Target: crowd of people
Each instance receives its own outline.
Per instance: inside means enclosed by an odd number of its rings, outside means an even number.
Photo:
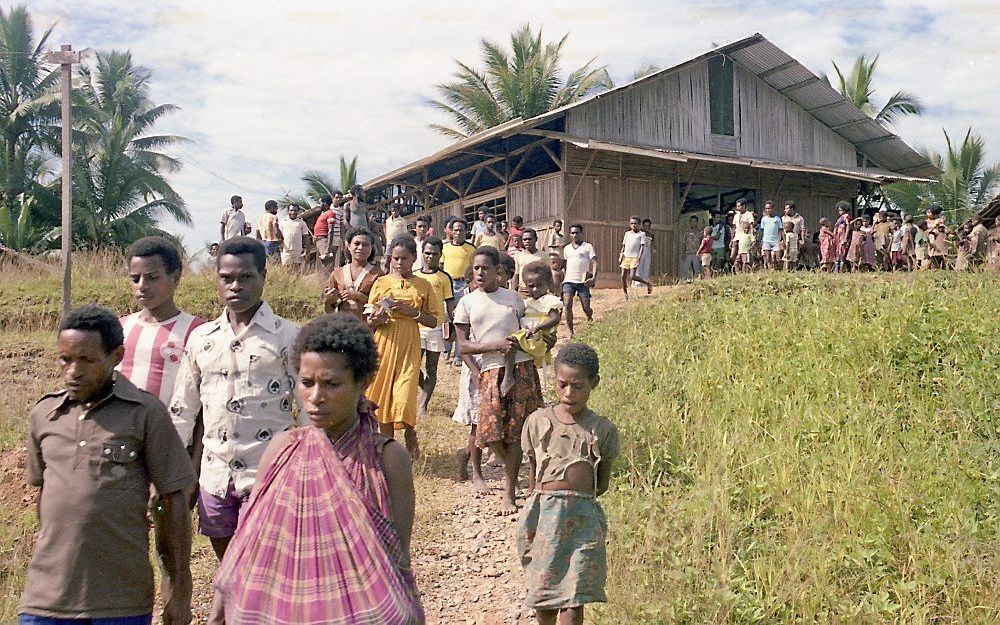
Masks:
[[[276,202],[268,201],[253,238],[238,196],[224,214],[213,260],[222,315],[205,321],[178,309],[174,296],[182,281],[182,255],[168,240],[152,236],[139,241],[127,252],[127,272],[139,311],[121,317],[97,305],[74,309],[61,321],[56,340],[65,388],[45,396],[29,415],[27,481],[40,489],[39,532],[21,606],[20,623],[93,623],[128,625],[151,622],[154,577],[148,554],[149,517],[160,567],[164,623],[188,623],[191,618],[191,510],[197,507],[198,531],[208,537],[218,561],[210,623],[423,623],[424,617],[409,557],[415,502],[411,462],[420,455],[417,427],[435,427],[426,419],[442,356],[462,368],[453,419],[469,429],[468,441],[457,453],[457,474],[479,493],[489,493],[482,470],[485,451],[504,467],[504,483],[496,514],[518,513],[517,487],[523,459],[527,461],[529,490],[520,507],[518,542],[530,606],[540,623],[582,622],[584,605],[604,600],[606,523],[596,497],[606,491],[620,444],[614,423],[588,409],[589,394],[600,381],[598,355],[587,344],[567,342],[554,354],[556,328],[578,297],[588,318],[598,258],[576,223],[565,238],[557,220],[540,248],[538,233],[516,216],[509,226],[482,212],[471,226],[459,217],[440,225],[441,238],[423,216],[410,229],[394,208],[379,222],[354,192],[325,198],[314,228],[307,228],[295,206],[279,221]],[[275,314],[264,297],[268,267],[274,263],[300,265],[310,244],[326,277],[322,293],[324,313],[301,327]],[[636,217],[621,248],[622,283],[625,291],[651,248]],[[542,381],[551,386],[557,402],[545,406]]]
[[[703,228],[700,216],[692,215],[683,238],[684,258],[682,275],[685,280],[727,273],[745,273],[756,269],[817,270],[826,272],[909,271],[931,269],[977,270],[985,267],[1000,268],[1000,225],[989,230],[978,215],[955,227],[948,228],[941,206],[928,205],[922,218],[883,210],[868,215],[852,216],[852,207],[847,201],[836,204],[837,216],[832,223],[828,218],[820,218],[816,232],[811,233],[793,201],[785,202],[782,215],[776,214],[774,201],[765,201],[759,220],[754,214],[748,201],[740,198],[732,211],[712,217]]]

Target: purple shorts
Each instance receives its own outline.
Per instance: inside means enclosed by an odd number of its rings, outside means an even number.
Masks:
[[[225,538],[232,537],[236,530],[243,510],[250,497],[249,493],[242,496],[236,494],[234,483],[230,480],[225,496],[221,498],[202,490],[199,494],[198,506],[199,532],[210,538]]]

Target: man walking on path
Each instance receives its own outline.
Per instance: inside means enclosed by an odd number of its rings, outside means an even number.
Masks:
[[[225,309],[220,317],[197,328],[188,341],[170,408],[170,414],[183,442],[190,445],[197,414],[202,412],[205,428],[199,499],[199,530],[210,538],[215,554],[221,559],[233,535],[257,475],[257,469],[267,444],[276,434],[293,426],[292,408],[295,374],[288,360],[288,350],[298,331],[296,325],[276,315],[262,299],[266,270],[263,246],[252,238],[237,238],[220,246],[217,268],[218,295]]]
[[[157,397],[139,389],[114,370],[124,356],[122,327],[114,313],[94,305],[71,310],[60,324],[56,342],[66,390],[45,395],[29,415],[26,471],[28,484],[41,488],[38,510],[40,526],[20,608],[20,624],[83,623],[101,622],[111,625],[149,625],[154,601],[153,572],[149,557],[147,511],[151,484],[159,494],[163,520],[164,592],[164,624],[185,625],[191,622],[192,579],[190,569],[191,533],[188,494],[198,480],[165,408]]]
[[[597,261],[597,256],[592,245],[584,241],[582,224],[572,224],[569,229],[570,243],[563,248],[563,257],[565,261],[565,267],[562,291],[567,328],[571,339],[574,333],[573,316],[573,296],[578,296],[587,319],[592,321],[593,315],[590,288],[596,283]]]
[[[236,195],[231,197],[231,207],[223,211],[220,221],[220,242],[224,241],[231,238],[243,236],[247,234],[245,213],[242,211],[243,205],[243,201],[240,196]]]

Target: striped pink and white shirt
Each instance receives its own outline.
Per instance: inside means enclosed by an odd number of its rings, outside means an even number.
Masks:
[[[182,311],[177,315],[159,323],[149,323],[140,319],[140,311],[120,319],[124,333],[125,356],[117,369],[137,387],[157,396],[165,406],[169,404],[182,360],[183,351],[192,330],[204,323],[201,319]]]

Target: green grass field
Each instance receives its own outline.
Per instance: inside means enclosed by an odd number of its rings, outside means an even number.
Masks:
[[[603,383],[593,397],[593,408],[612,417],[627,441],[605,504],[610,526],[609,605],[597,610],[600,623],[996,623],[1000,618],[997,433],[1000,361],[995,340],[1000,330],[1000,283],[992,276],[920,275],[913,279],[869,275],[845,277],[784,275],[727,278],[675,291],[672,298],[632,308],[584,334],[602,355]]]
[[[609,494],[602,498],[611,529],[608,604],[588,611],[588,621],[600,623],[994,623],[1000,621],[1000,542],[997,514],[1000,499],[996,417],[1000,394],[1000,361],[993,337],[1000,336],[1000,282],[990,275],[921,274],[915,277],[793,275],[722,278],[644,298],[580,334],[601,353],[603,381],[593,396],[593,408],[612,417],[623,434],[624,448]],[[17,464],[27,411],[43,392],[57,386],[51,331],[58,304],[57,278],[0,273],[0,546],[0,622],[13,622],[34,529],[34,513]],[[275,271],[269,276],[266,296],[280,313],[299,320],[318,311],[318,286]],[[120,275],[92,268],[78,274],[79,301],[99,301],[121,310],[130,308],[128,289]],[[210,279],[186,277],[179,299],[190,310],[212,318],[218,312]],[[444,431],[427,448],[451,449],[461,437]]]

